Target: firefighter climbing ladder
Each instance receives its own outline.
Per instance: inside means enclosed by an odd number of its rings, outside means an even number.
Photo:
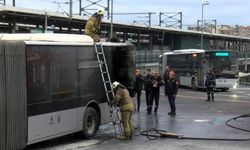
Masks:
[[[112,107],[110,104],[111,101],[114,97],[114,93],[112,87],[112,85],[109,72],[108,69],[107,63],[103,48],[102,43],[95,43],[95,49],[97,56],[99,67],[101,72],[102,78],[104,85],[106,95],[109,106],[110,114],[111,119],[112,117],[112,121],[116,136],[122,135],[123,131],[123,128],[121,122],[120,114],[119,110],[116,106]],[[114,113],[116,113],[118,117],[118,121],[116,121],[116,119],[114,115]],[[115,109],[114,111],[112,110]]]

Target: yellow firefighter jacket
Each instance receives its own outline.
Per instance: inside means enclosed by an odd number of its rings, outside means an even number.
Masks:
[[[120,108],[120,111],[134,111],[134,104],[129,94],[128,90],[123,88],[117,87],[116,91],[115,92],[115,97],[113,101],[113,105],[114,104]]]
[[[101,18],[97,16],[91,16],[88,20],[85,27],[85,34],[89,35],[96,34],[97,34],[98,29],[99,31],[101,20]]]

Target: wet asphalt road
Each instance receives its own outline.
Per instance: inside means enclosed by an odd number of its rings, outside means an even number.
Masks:
[[[140,131],[146,130],[152,128],[156,128],[183,135],[184,137],[217,138],[250,138],[250,133],[237,130],[229,127],[225,125],[225,121],[233,117],[250,113],[250,89],[242,88],[235,90],[231,90],[227,92],[219,92],[215,94],[215,102],[206,102],[206,93],[201,91],[195,91],[188,89],[180,89],[176,100],[177,114],[174,118],[167,115],[170,110],[166,97],[161,93],[159,110],[157,115],[153,114],[149,115],[146,112],[145,98],[144,93],[142,95],[140,112],[136,112],[133,117],[133,122],[136,129],[134,138],[132,140],[124,141],[116,140],[112,130],[112,125],[105,125],[101,126],[95,137],[89,140],[85,140],[71,135],[47,141],[29,146],[27,149],[46,150],[117,150],[115,149],[124,150],[164,150],[168,149],[173,150],[213,150],[236,150],[240,149],[245,150],[250,150],[250,141],[220,141],[214,140],[210,141],[198,140],[172,139],[167,139],[161,138],[151,141],[145,137],[140,135]],[[250,130],[250,117],[231,122],[231,124],[235,125],[238,127]]]

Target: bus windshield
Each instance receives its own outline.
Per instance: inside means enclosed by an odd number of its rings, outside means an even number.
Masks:
[[[233,78],[237,77],[235,76],[238,72],[237,65],[237,53],[232,51],[209,51],[211,52],[206,52],[206,54],[205,54],[208,61],[208,67],[213,69],[215,73],[217,78],[222,78],[220,77],[227,78]]]

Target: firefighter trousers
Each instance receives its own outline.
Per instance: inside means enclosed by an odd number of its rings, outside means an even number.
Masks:
[[[121,111],[121,121],[123,126],[124,132],[125,133],[123,133],[126,138],[131,138],[133,134],[133,130],[132,119],[132,115],[133,111]]]
[[[98,34],[90,33],[89,33],[85,35],[89,35],[94,41],[95,42],[100,42],[100,38]]]

